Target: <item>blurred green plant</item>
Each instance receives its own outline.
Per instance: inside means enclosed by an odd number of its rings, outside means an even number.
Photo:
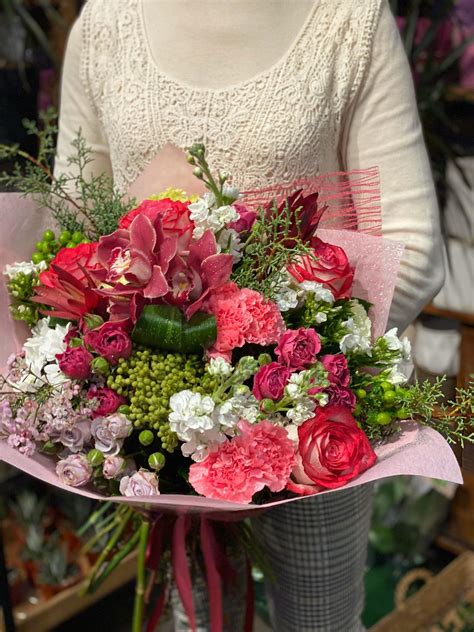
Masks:
[[[431,161],[434,178],[442,209],[446,196],[446,171],[448,162],[452,162],[458,170],[464,182],[469,186],[466,176],[458,160],[464,153],[460,139],[461,131],[454,117],[449,115],[448,108],[451,101],[449,89],[456,81],[457,62],[467,48],[474,40],[474,36],[464,37],[456,46],[451,36],[453,29],[459,26],[456,21],[455,8],[456,0],[389,0],[392,10],[397,19],[406,53],[414,76],[417,101],[427,147]]]
[[[26,48],[32,44],[39,47],[56,66],[60,63],[49,41],[47,32],[48,26],[59,25],[64,28],[68,27],[52,0],[4,0],[0,0],[0,13],[3,13],[6,20],[11,21],[17,19],[21,24],[26,32],[25,45],[21,59],[17,61],[22,70],[26,61]],[[44,18],[42,21],[39,16]]]

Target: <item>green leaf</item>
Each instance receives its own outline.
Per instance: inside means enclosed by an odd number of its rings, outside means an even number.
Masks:
[[[195,353],[212,345],[217,336],[216,322],[214,316],[201,312],[194,315],[188,322],[183,314],[177,307],[162,305],[150,305],[145,307],[132,333],[132,340],[143,345],[181,353]]]

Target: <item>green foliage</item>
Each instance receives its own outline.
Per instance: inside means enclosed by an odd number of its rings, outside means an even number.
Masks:
[[[39,318],[38,305],[30,300],[34,293],[34,289],[38,284],[38,274],[33,274],[19,273],[7,282],[7,288],[11,298],[10,311],[14,320],[24,321],[31,327],[37,323]]]
[[[280,211],[275,201],[269,213],[266,209],[260,209],[245,244],[242,260],[234,270],[232,278],[241,288],[246,288],[258,291],[268,299],[274,300],[284,278],[287,266],[297,261],[299,257],[306,255],[314,257],[312,248],[304,243],[295,233],[295,220],[298,233],[300,224],[300,212],[291,210],[287,204]]]
[[[57,127],[56,122],[57,116],[55,110],[51,109],[41,114],[40,126],[31,121],[25,121],[24,125],[28,133],[37,137],[39,148],[37,157],[30,156],[17,145],[10,146],[0,145],[0,159],[17,160],[12,174],[4,173],[0,175],[0,183],[25,195],[31,195],[40,207],[51,210],[53,217],[61,228],[72,233],[79,232],[91,240],[98,240],[101,235],[108,234],[116,230],[120,217],[134,207],[135,200],[125,201],[114,186],[112,178],[105,173],[86,175],[86,170],[93,159],[85,140],[80,131],[72,143],[72,155],[67,159],[71,171],[55,177],[52,170],[55,154]]]

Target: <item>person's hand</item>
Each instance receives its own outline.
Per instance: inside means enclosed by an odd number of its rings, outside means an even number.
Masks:
[[[205,185],[193,175],[193,166],[188,163],[186,153],[177,147],[171,144],[166,144],[130,187],[127,193],[128,197],[137,199],[138,203],[171,187],[181,189],[190,195],[202,195],[205,191]]]

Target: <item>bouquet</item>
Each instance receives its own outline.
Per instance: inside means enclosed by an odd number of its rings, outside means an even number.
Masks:
[[[474,440],[467,430],[470,394],[466,392],[455,417],[447,409],[435,420],[432,413],[440,395],[439,385],[408,385],[406,369],[411,346],[392,329],[384,331],[402,248],[376,236],[378,211],[356,209],[353,187],[327,178],[241,195],[224,172],[212,173],[203,144],[190,147],[188,159],[207,191],[199,198],[173,188],[136,206],[121,207],[114,193],[106,217],[89,204],[101,187],[95,182],[87,185],[84,208],[52,187],[55,227],[46,229],[28,261],[10,263],[5,268],[12,318],[26,322],[30,331],[18,352],[10,357],[2,380],[0,408],[1,458],[49,482],[92,497],[113,499],[88,521],[110,538],[91,575],[90,588],[95,588],[130,550],[139,547],[134,631],[142,628],[146,566],[156,578],[164,540],[172,530],[172,566],[192,626],[194,621],[185,546],[195,511],[201,515],[200,532],[208,579],[215,593],[219,536],[213,532],[208,514],[243,517],[243,512],[399,473],[421,473],[460,482],[453,455],[434,427],[450,440]],[[213,629],[222,627],[221,614],[214,612]],[[247,527],[243,526],[245,543],[252,547]],[[358,179],[367,193],[367,183],[359,172]],[[163,603],[151,619],[156,622]],[[370,229],[361,229],[370,217]]]

